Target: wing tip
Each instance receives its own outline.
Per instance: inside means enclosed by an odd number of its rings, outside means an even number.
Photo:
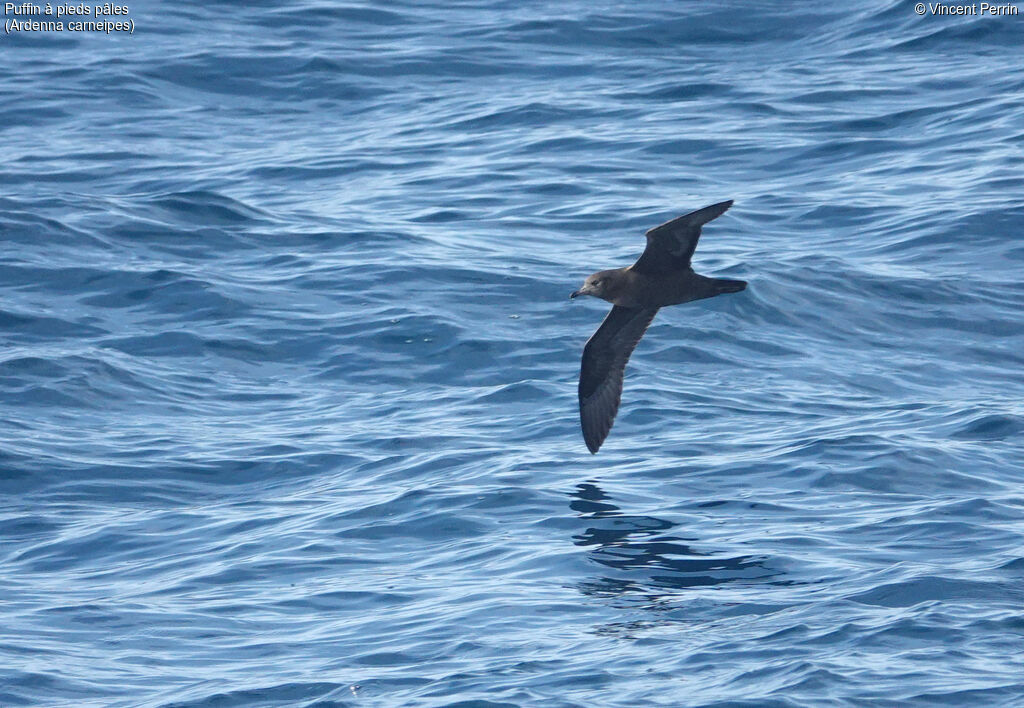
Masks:
[[[704,207],[692,213],[702,225],[707,223],[722,215],[726,211],[734,204],[733,198]]]
[[[601,429],[603,426],[595,426],[593,420],[587,419],[587,416],[581,416],[581,425],[584,441],[591,454],[596,454],[602,445],[609,431],[611,426],[607,426],[608,429],[603,431],[603,435]]]
[[[646,236],[650,238],[666,229],[679,226],[700,227],[717,218],[727,211],[734,203],[733,198],[724,201],[712,204],[696,210],[692,211],[653,227],[646,232]]]

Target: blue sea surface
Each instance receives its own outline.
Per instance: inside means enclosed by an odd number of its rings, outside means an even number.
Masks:
[[[14,31],[0,40],[0,706],[671,706],[1024,705],[1024,15],[940,17],[905,0],[855,2],[436,2],[127,2],[135,32]],[[589,455],[580,434],[576,395],[581,349],[609,308],[597,299],[567,299],[591,271],[630,264],[643,249],[645,228],[730,197],[736,205],[705,229],[693,263],[698,273],[750,281],[747,291],[662,310],[629,362],[620,416],[599,455]]]

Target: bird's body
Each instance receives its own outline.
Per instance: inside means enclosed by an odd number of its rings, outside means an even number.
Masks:
[[[630,267],[605,271],[595,274],[602,276],[602,282],[609,282],[608,290],[599,297],[615,305],[630,308],[655,306],[663,307],[685,303],[719,294],[715,279],[696,274],[691,268],[678,272],[647,274],[638,273]]]
[[[602,271],[589,276],[582,287],[570,296],[591,295],[611,302],[614,306],[599,328],[586,344],[582,360],[579,388],[580,418],[585,441],[591,453],[596,453],[610,430],[618,409],[621,396],[624,368],[633,350],[660,308],[741,290],[747,285],[744,281],[710,278],[695,273],[689,263],[701,233],[701,226],[724,213],[732,204],[731,200],[703,208],[672,220],[647,232],[647,247],[636,263],[629,267]]]

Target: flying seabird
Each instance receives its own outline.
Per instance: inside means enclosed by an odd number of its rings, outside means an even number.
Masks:
[[[578,392],[581,424],[584,440],[591,453],[597,452],[611,428],[619,407],[623,383],[624,368],[631,354],[660,308],[723,294],[743,291],[746,281],[711,278],[696,274],[691,267],[691,260],[704,224],[723,214],[734,202],[727,200],[686,214],[646,231],[647,245],[639,259],[630,267],[601,271],[587,277],[582,287],[569,296],[590,295],[611,302],[613,307],[599,328],[588,341],[583,352]]]

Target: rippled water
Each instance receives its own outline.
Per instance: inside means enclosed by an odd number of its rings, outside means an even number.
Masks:
[[[1020,53],[1022,17],[918,17],[911,2],[872,1],[848,7],[811,3],[491,2],[474,3],[131,3],[134,36],[23,33],[0,37],[0,237],[0,595],[0,705],[135,706],[420,705],[1019,705],[1024,702],[1023,247],[1024,78]],[[663,310],[631,360],[620,418],[599,455],[588,455],[579,432],[575,390],[581,349],[608,307],[566,298],[590,271],[627,264],[641,251],[647,226],[726,197],[737,204],[706,230],[694,262],[700,273],[749,280],[746,292]]]

